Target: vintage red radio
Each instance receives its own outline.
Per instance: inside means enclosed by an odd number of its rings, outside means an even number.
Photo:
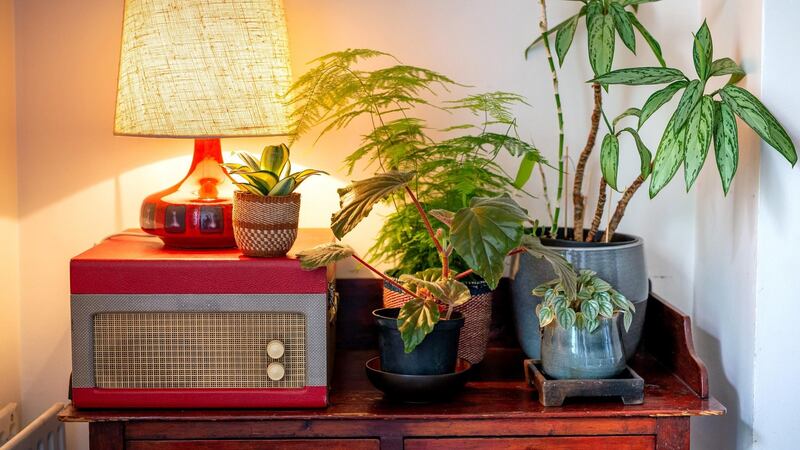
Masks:
[[[159,240],[151,237],[119,236],[108,239],[71,260],[72,380],[72,402],[79,408],[284,408],[323,407],[327,405],[332,328],[336,305],[332,268],[304,272],[295,258],[246,258],[235,249],[211,250],[185,250],[164,248]],[[294,249],[304,249],[332,239],[329,230],[300,230]]]

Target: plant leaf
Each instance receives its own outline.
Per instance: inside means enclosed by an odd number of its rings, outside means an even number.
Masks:
[[[637,108],[633,107],[629,108],[614,119],[612,123],[612,127],[615,128],[618,123],[625,118],[633,116],[638,118],[641,114],[641,110]]]
[[[576,320],[576,312],[568,307],[566,307],[561,309],[556,312],[558,324],[565,329],[569,329],[575,324]]]
[[[581,8],[578,14],[574,15],[558,24],[554,27],[547,31],[548,36],[555,32],[557,32],[564,27],[574,18],[580,18],[586,14],[586,8],[585,6]],[[543,41],[544,38],[541,34],[525,49],[524,54],[525,59],[527,59],[529,52],[537,45]]]
[[[539,160],[534,154],[526,154],[521,161],[513,184],[517,189],[522,189],[529,180],[532,174],[533,170],[535,166]]]
[[[614,308],[611,300],[602,300],[598,302],[599,310],[599,315],[606,318],[611,318],[614,313]]]
[[[324,267],[336,262],[350,257],[355,253],[352,247],[341,243],[326,243],[297,253],[296,256],[300,263],[303,270],[313,270],[320,267]]]
[[[564,60],[573,41],[575,32],[577,27],[580,16],[576,15],[569,19],[564,26],[557,30],[555,45],[556,51],[559,61],[559,65],[563,65]]]
[[[736,114],[766,142],[777,151],[793,166],[797,163],[797,156],[795,146],[791,138],[780,123],[758,99],[746,90],[734,85],[727,85],[722,90],[723,101],[731,107]]]
[[[631,85],[648,85],[669,83],[686,79],[680,70],[671,68],[655,67],[640,67],[636,68],[621,69],[609,72],[604,75],[597,77],[590,81],[604,85],[616,84]]]
[[[248,183],[244,183],[234,182],[235,185],[241,190],[256,195],[268,195],[268,192],[264,192],[260,191],[257,187],[252,185]]]
[[[295,189],[297,185],[297,181],[293,178],[289,177],[290,178],[285,178],[275,185],[269,192],[269,196],[285,196],[291,194]]]
[[[641,113],[639,117],[638,129],[642,127],[646,120],[665,104],[671,100],[675,93],[684,88],[688,85],[688,81],[683,80],[677,81],[658,91],[654,92],[647,100],[641,109]]]
[[[632,325],[633,316],[632,312],[624,311],[622,312],[623,316],[623,321],[626,332],[629,330],[631,325]]]
[[[666,68],[666,63],[663,57],[661,47],[659,43],[639,21],[635,14],[631,12],[626,12],[630,22],[639,32],[648,44],[661,66]]]
[[[251,155],[245,152],[241,152],[237,154],[242,161],[254,171],[260,171],[261,169],[260,163]]]
[[[369,215],[374,205],[385,199],[391,194],[407,185],[415,177],[413,172],[390,171],[365,180],[355,181],[348,186],[338,190],[340,198],[341,209],[332,216],[331,228],[337,238],[341,238],[349,232],[362,220]]]
[[[539,327],[545,327],[551,323],[555,320],[555,316],[551,308],[547,306],[544,306],[539,309],[538,315],[539,321]]]
[[[587,11],[588,49],[591,66],[596,77],[606,74],[611,70],[614,55],[615,39],[616,37],[613,18],[608,14],[603,13],[603,7],[601,2],[593,2],[588,4]]]
[[[703,96],[690,117],[687,127],[686,150],[686,154],[684,162],[684,168],[687,193],[691,189],[705,161],[712,139],[714,128],[714,102],[710,96]]]
[[[296,186],[298,186],[305,180],[310,177],[314,175],[328,175],[328,173],[324,171],[313,169],[306,169],[301,171],[290,174],[289,177],[294,178],[296,182]]]
[[[705,20],[695,36],[694,41],[693,58],[696,71],[701,80],[708,80],[710,73],[710,66],[713,60],[713,43],[711,34],[706,21]]]
[[[640,173],[643,179],[645,179],[650,175],[652,160],[652,154],[648,148],[644,143],[636,130],[632,128],[628,127],[618,133],[627,132],[634,138],[636,146],[640,159]]]
[[[600,160],[601,164],[601,170],[604,178],[610,187],[615,190],[618,190],[617,185],[617,176],[619,161],[619,142],[617,136],[613,134],[607,134],[603,140],[601,148]]]
[[[411,353],[425,338],[433,329],[440,319],[440,315],[437,303],[433,300],[424,300],[416,298],[405,303],[400,310],[397,321],[398,326],[404,345],[404,349],[405,353]]]
[[[455,215],[456,214],[450,211],[439,209],[435,209],[437,210],[432,210],[428,212],[428,214],[444,224],[449,227],[451,227]]]
[[[592,299],[582,302],[580,308],[583,315],[586,319],[591,320],[596,319],[600,311],[600,306],[597,300]]]
[[[731,77],[727,84],[735,84],[746,76],[746,72],[734,61],[730,58],[722,58],[713,62],[710,69],[710,77],[718,76],[731,75]]]
[[[289,160],[289,149],[284,143],[279,145],[267,146],[262,150],[262,152],[260,164],[261,170],[266,170],[278,175],[282,173],[286,164]]]
[[[455,250],[475,273],[482,277],[493,290],[504,272],[504,261],[507,253],[518,246],[523,235],[523,223],[528,220],[527,213],[513,200],[508,195],[490,198],[475,197],[470,202],[470,206],[457,211],[452,222],[450,239]]]
[[[403,275],[399,278],[402,282],[413,284],[414,286],[427,288],[438,300],[447,305],[455,307],[463,304],[471,299],[471,294],[468,287],[464,284],[456,280],[450,279],[440,279],[437,281],[429,281],[410,275]]]
[[[685,155],[686,127],[679,130],[674,124],[676,119],[676,115],[673,115],[660,142],[654,161],[649,190],[650,198],[654,198],[660,191],[674,176],[684,159]]]
[[[577,294],[577,276],[573,267],[560,253],[542,244],[539,238],[531,235],[526,235],[522,237],[521,246],[526,249],[527,253],[537,259],[543,258],[550,264],[567,298],[574,299]]]
[[[623,6],[617,3],[610,3],[610,9],[614,22],[615,26],[620,37],[624,44],[628,47],[631,52],[636,53],[636,41],[633,27]]]
[[[678,105],[673,117],[672,125],[678,131],[683,128],[692,112],[702,97],[705,84],[700,80],[692,80],[688,85]]]
[[[722,184],[723,189],[725,196],[728,193],[737,169],[739,148],[738,143],[738,127],[734,113],[730,106],[722,102],[715,101],[715,115],[714,142],[716,161]]]

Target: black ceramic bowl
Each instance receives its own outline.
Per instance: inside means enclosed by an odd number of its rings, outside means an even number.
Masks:
[[[406,375],[387,372],[381,370],[380,357],[375,357],[366,362],[366,370],[368,378],[373,385],[391,399],[407,403],[429,403],[448,399],[461,390],[468,379],[469,370],[472,366],[470,362],[462,358],[458,359],[455,372],[441,375]]]

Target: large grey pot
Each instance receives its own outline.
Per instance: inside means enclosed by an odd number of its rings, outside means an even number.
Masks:
[[[557,239],[542,239],[543,244],[560,251],[577,269],[589,269],[597,272],[598,276],[609,283],[635,305],[636,310],[632,324],[628,332],[623,335],[626,358],[630,358],[635,352],[641,337],[649,291],[649,284],[645,265],[643,241],[640,237],[616,233],[612,243],[582,243]],[[524,253],[519,256],[518,268],[513,278],[511,288],[516,330],[521,347],[529,358],[541,359],[541,332],[535,310],[541,299],[532,295],[531,291],[540,284],[556,278],[555,274],[549,264],[544,260],[534,258]]]

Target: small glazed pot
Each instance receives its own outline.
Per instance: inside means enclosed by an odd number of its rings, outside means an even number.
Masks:
[[[600,319],[598,328],[593,332],[573,326],[569,329],[565,329],[555,321],[544,327],[542,335],[541,352],[541,360],[543,369],[547,375],[555,379],[605,379],[614,377],[626,368],[626,360],[619,317],[619,313],[613,317]]]
[[[400,308],[384,308],[373,311],[373,315],[378,325],[378,332],[381,370],[392,373],[407,375],[441,375],[455,372],[458,352],[459,333],[464,324],[464,316],[460,313],[454,312],[449,320],[440,320],[434,327],[433,331],[410,353],[405,353],[403,342],[397,324]]]
[[[234,237],[237,245],[244,255],[258,257],[277,257],[284,256],[291,248],[297,236],[301,195],[297,193],[293,193],[286,196],[261,196],[236,190],[234,197],[233,206],[233,227]]]

